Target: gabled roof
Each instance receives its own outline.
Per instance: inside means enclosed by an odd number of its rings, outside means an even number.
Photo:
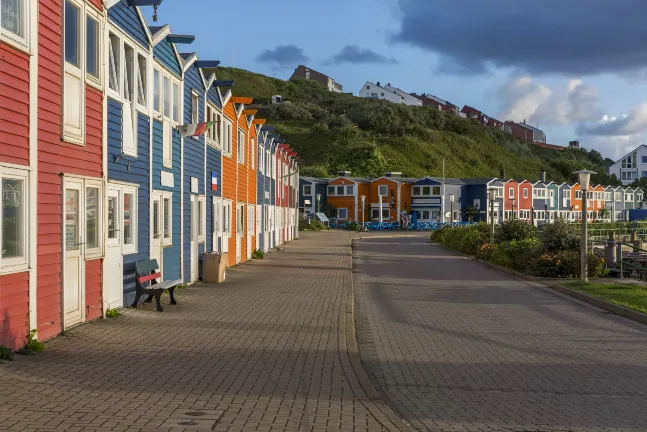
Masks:
[[[623,159],[637,151],[638,149],[642,147],[646,147],[647,149],[647,145],[643,144],[641,145],[640,145],[628,153],[623,156],[614,163],[614,165],[618,163]]]

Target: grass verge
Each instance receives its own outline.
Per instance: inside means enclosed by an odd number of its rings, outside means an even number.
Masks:
[[[564,284],[569,288],[592,296],[605,301],[632,309],[643,313],[647,313],[647,288],[643,286],[635,284],[592,283],[574,282]]]

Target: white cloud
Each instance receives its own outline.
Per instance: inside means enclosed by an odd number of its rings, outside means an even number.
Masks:
[[[628,136],[640,134],[647,129],[647,102],[644,102],[631,110],[630,114],[616,117],[605,115],[598,121],[594,123],[587,123],[583,124],[578,127],[578,132],[584,135],[603,136]]]
[[[503,103],[503,109],[500,115],[501,120],[525,121],[533,126],[542,127],[592,121],[600,118],[601,112],[598,107],[598,92],[596,87],[584,83],[578,79],[568,80],[565,84],[553,87],[537,82],[530,76],[522,76],[512,78],[497,91],[498,97]]]
[[[601,137],[603,136],[591,136],[581,138],[581,145],[588,149],[594,149],[600,152],[605,157],[612,158],[614,162],[640,145],[645,143],[644,137],[639,134],[635,135],[615,136]]]

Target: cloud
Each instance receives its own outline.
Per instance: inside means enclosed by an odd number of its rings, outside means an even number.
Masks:
[[[523,121],[538,127],[561,125],[594,121],[600,118],[602,113],[598,106],[598,92],[596,87],[584,83],[578,79],[571,79],[562,85],[550,86],[536,82],[531,76],[522,76],[520,77],[513,77],[497,90],[497,95],[503,104],[503,109],[499,116],[502,120]]]
[[[605,115],[597,122],[580,125],[578,132],[584,135],[601,136],[630,136],[640,134],[647,129],[647,102],[643,102],[632,110],[629,115],[624,115],[616,117]]]
[[[607,137],[595,136],[586,137],[586,136],[579,138],[582,146],[588,149],[593,149],[599,151],[605,158],[608,157],[615,161],[619,160],[623,156],[630,152],[640,145],[645,143],[645,138],[641,135],[636,135]]]
[[[534,75],[552,73],[580,76],[602,73],[637,70],[647,66],[647,58],[644,54],[644,18],[647,14],[647,3],[643,0],[464,0],[458,1],[436,0],[398,0],[400,25],[393,37],[394,41],[406,43],[438,54],[443,61],[443,70],[452,71],[451,64],[464,72],[480,73],[492,67],[518,69]]]
[[[278,68],[295,67],[300,63],[303,63],[309,60],[302,49],[292,44],[288,45],[280,45],[272,49],[267,49],[262,52],[256,57],[256,61],[260,63],[270,64]]]
[[[347,45],[339,52],[329,59],[326,63],[331,64],[342,64],[346,63],[355,64],[398,64],[397,60],[394,58],[388,58],[368,48],[361,48],[356,45]]]

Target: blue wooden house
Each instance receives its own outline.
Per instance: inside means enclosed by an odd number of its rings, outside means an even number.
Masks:
[[[313,219],[315,213],[323,212],[327,205],[327,184],[329,179],[301,176],[299,179],[299,212]]]
[[[259,139],[258,153],[259,168],[257,172],[257,202],[258,208],[261,212],[261,229],[258,236],[260,240],[260,249],[266,252],[272,248],[273,240],[272,229],[274,209],[273,208],[274,203],[275,183],[272,179],[276,166],[273,157],[275,150],[273,146],[274,139],[272,135],[276,127],[268,125],[263,125],[260,130]]]
[[[503,210],[503,182],[495,178],[474,178],[472,179],[463,179],[466,185],[465,190],[465,201],[467,206],[471,206],[475,208],[477,212],[475,221],[489,222],[491,217],[491,211],[494,211],[495,222],[502,222]],[[497,193],[494,202],[494,209],[491,208],[488,192],[490,188],[496,189]]]
[[[549,182],[546,186],[548,197],[548,210],[547,208],[549,220],[553,221],[559,217],[559,202],[558,204],[559,190],[558,186],[553,182]]]
[[[559,185],[556,185],[558,193],[557,200],[558,214],[558,218],[570,221],[573,220],[573,211],[571,202],[572,194],[572,185],[567,183],[563,183]]]
[[[412,182],[411,191],[411,209],[415,214],[417,221],[428,222],[456,222],[462,220],[466,205],[466,197],[464,196],[466,189],[466,185],[463,180],[450,178],[444,179],[426,177]]]
[[[536,227],[547,223],[549,216],[549,195],[550,191],[547,186],[548,185],[540,180],[532,185],[532,203],[533,207],[532,212],[533,223]]]
[[[108,9],[108,38],[107,129],[107,238],[103,271],[105,308],[120,307],[133,301],[135,296],[135,263],[150,258],[150,183],[151,121],[153,100],[150,90],[152,75],[150,71],[153,64],[153,38],[138,7],[129,6],[126,0],[121,0]]]
[[[177,128],[183,121],[183,61],[176,48],[175,41],[184,39],[180,36],[178,40],[171,34],[169,25],[150,28],[154,45],[153,80],[152,162],[151,223],[151,245],[150,256],[159,262],[163,279],[168,280],[183,279],[182,256],[182,159],[182,138]]]

